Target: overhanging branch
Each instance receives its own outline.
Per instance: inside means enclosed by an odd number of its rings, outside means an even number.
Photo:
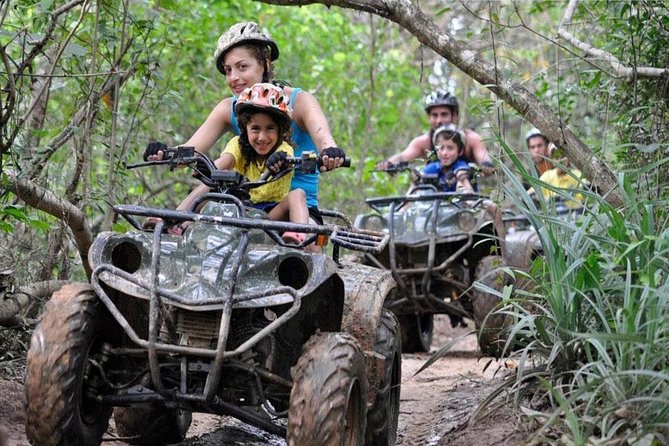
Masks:
[[[588,56],[602,60],[610,64],[612,68],[614,75],[620,78],[639,78],[654,79],[659,78],[669,73],[669,69],[665,69],[650,67],[629,67],[625,65],[617,58],[610,53],[583,42],[566,30],[566,27],[570,25],[575,10],[578,4],[579,0],[570,0],[561,23],[558,30],[558,35],[566,40],[568,43],[582,51]]]

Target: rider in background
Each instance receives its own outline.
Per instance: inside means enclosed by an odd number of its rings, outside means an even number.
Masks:
[[[547,170],[540,176],[540,181],[548,185],[553,186],[553,188],[546,187],[539,184],[537,188],[546,200],[557,199],[561,199],[568,189],[580,189],[588,187],[588,182],[584,179],[580,170],[570,167],[570,163],[567,157],[561,157],[555,164],[554,168]],[[563,202],[566,206],[573,209],[583,206],[584,196],[580,193],[574,193],[572,199],[564,199]],[[529,195],[536,195],[535,188],[531,187],[527,190]],[[560,193],[552,189],[563,189],[564,193]]]
[[[457,192],[464,193],[473,192],[474,190],[469,179],[471,172],[470,168],[467,162],[462,159],[466,143],[465,133],[453,124],[447,124],[435,129],[433,137],[433,145],[437,153],[438,161],[430,163],[423,169],[423,174],[436,174],[438,177],[438,185],[439,189],[445,192]]]
[[[540,176],[540,181],[557,189],[566,189],[581,188],[588,185],[587,181],[583,179],[582,174],[578,169],[570,168],[570,162],[566,156],[561,156],[561,151],[553,144],[548,139],[538,128],[532,128],[526,135],[526,141],[529,152],[537,172]],[[565,200],[564,203],[571,208],[576,208],[581,206],[583,201],[583,195],[578,193],[574,195],[574,200]],[[558,198],[559,194],[547,187],[538,186],[546,200]],[[523,181],[529,195],[536,195],[535,188],[530,185],[527,181]]]
[[[553,168],[553,163],[551,163],[551,159],[553,156],[554,145],[549,143],[548,139],[538,128],[534,128],[525,134],[525,141],[530,152],[530,157],[540,175],[548,170]]]
[[[289,142],[290,137],[291,111],[281,88],[269,83],[258,83],[242,92],[236,102],[235,109],[240,128],[240,135],[231,139],[220,156],[215,162],[217,168],[223,170],[233,169],[252,181],[259,180],[266,168],[275,173],[283,167],[287,158],[294,155],[293,149]],[[308,224],[309,218],[305,192],[301,189],[290,190],[291,175],[286,175],[278,180],[250,190],[252,206],[266,212],[271,220],[288,221],[295,223]],[[190,209],[196,198],[209,191],[207,185],[200,185],[179,205],[178,210]],[[285,241],[297,244],[304,242],[305,233],[284,232],[282,236]]]
[[[422,158],[427,161],[434,150],[433,140],[436,129],[443,125],[458,123],[459,104],[456,98],[448,92],[436,90],[425,98],[425,108],[431,127],[430,131],[415,138],[411,141],[405,150],[388,158],[388,159],[377,164],[377,169],[386,169],[392,164],[412,161],[418,158]],[[466,141],[463,155],[464,161],[475,162],[481,167],[481,172],[487,175],[494,171],[494,165],[480,135],[472,130],[466,128],[465,133]]]
[[[530,154],[530,157],[539,176],[540,176],[545,172],[553,168],[553,163],[551,162],[553,145],[549,143],[548,138],[542,134],[540,130],[536,128],[533,128],[529,131],[528,131],[525,137],[527,148]],[[530,187],[528,182],[524,180],[523,184],[526,190]],[[532,173],[532,169],[527,170]]]

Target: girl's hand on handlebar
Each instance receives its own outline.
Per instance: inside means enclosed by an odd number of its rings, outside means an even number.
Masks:
[[[274,174],[278,173],[287,163],[288,156],[286,152],[282,151],[278,151],[271,154],[267,159],[265,163],[265,168],[272,172]]]

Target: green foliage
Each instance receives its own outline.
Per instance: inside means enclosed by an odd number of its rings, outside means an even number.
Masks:
[[[214,65],[213,52],[219,35],[236,22],[254,20],[271,33],[282,51],[276,66],[277,77],[312,92],[322,104],[337,143],[354,159],[353,167],[322,175],[321,205],[353,215],[364,210],[363,198],[404,193],[409,178],[373,172],[376,162],[404,149],[410,140],[428,128],[420,98],[435,86],[450,89],[461,99],[461,125],[476,120],[498,127],[504,155],[522,178],[539,185],[512,146],[524,147],[523,135],[529,124],[486,91],[396,26],[377,17],[319,5],[290,8],[244,0],[236,2],[197,1],[121,2],[89,2],[59,17],[52,35],[25,74],[12,78],[0,69],[2,104],[6,106],[10,85],[14,85],[18,107],[0,131],[0,141],[10,143],[2,155],[2,167],[27,176],[60,198],[84,210],[95,231],[128,229],[126,222],[111,223],[110,207],[119,202],[174,208],[196,183],[185,169],[125,170],[123,164],[137,161],[151,138],[173,145],[186,142],[221,99],[231,94]],[[583,217],[567,220],[558,217],[548,202],[537,206],[525,195],[519,178],[503,165],[508,196],[531,217],[547,254],[521,275],[539,278],[534,291],[517,290],[505,311],[513,312],[518,321],[510,334],[528,345],[519,355],[518,383],[538,380],[552,410],[547,423],[577,443],[621,437],[632,443],[667,427],[667,265],[669,232],[666,211],[669,120],[667,79],[617,79],[603,60],[586,59],[563,40],[554,40],[566,4],[545,0],[528,2],[475,2],[464,8],[455,3],[436,5],[431,12],[440,26],[475,47],[507,76],[523,84],[558,115],[594,151],[624,171],[619,178],[626,204],[617,210],[592,193]],[[603,1],[580,1],[569,30],[583,41],[618,58],[627,67],[669,67],[669,8],[663,0]],[[58,262],[44,262],[53,236],[54,218],[13,203],[14,195],[2,193],[0,228],[3,249],[17,233],[23,237],[11,252],[29,257],[16,272],[24,277],[83,276],[65,242]],[[61,1],[13,0],[0,19],[0,44],[10,62],[4,67],[18,67],[45,34]],[[23,122],[27,107],[34,103],[37,81],[45,81],[48,94],[44,116]],[[231,135],[226,135],[209,153],[216,156]],[[115,85],[100,101],[97,94],[110,85]],[[529,370],[532,362],[541,362],[541,368]]]
[[[666,428],[669,397],[669,371],[665,354],[669,346],[669,308],[666,299],[668,289],[669,228],[666,210],[669,203],[665,200],[651,200],[649,188],[639,188],[637,177],[652,172],[654,176],[666,168],[669,159],[641,171],[619,175],[625,203],[621,208],[613,208],[600,197],[590,193],[588,204],[582,217],[567,219],[555,215],[549,203],[543,203],[538,209],[522,190],[510,190],[517,204],[531,219],[541,240],[545,256],[535,262],[531,275],[537,279],[537,287],[530,292],[518,290],[515,299],[504,309],[519,321],[511,330],[512,342],[519,342],[527,347],[514,354],[520,358],[531,358],[541,372],[521,360],[517,373],[517,385],[538,380],[551,410],[537,415],[548,420],[537,435],[552,439],[551,433],[568,434],[574,445],[625,438],[632,443]]]
[[[8,233],[13,232],[14,226],[11,222],[12,220],[26,224],[34,229],[45,232],[51,228],[50,224],[37,218],[31,218],[25,209],[10,205],[6,206],[0,206],[0,231]]]
[[[669,116],[666,77],[655,80],[632,79],[624,83],[610,78],[604,79],[599,71],[599,75],[591,73],[583,86],[601,103],[614,105],[608,125],[616,132],[620,143],[615,151],[615,156],[622,164],[640,166],[666,158],[669,153],[669,147],[665,142],[669,136]],[[587,9],[582,2],[573,20],[586,20],[589,25],[608,30],[607,34],[589,33],[593,45],[607,51],[630,67],[654,67],[661,68],[669,66],[669,55],[666,50],[669,40],[669,7],[665,2],[652,0],[629,2],[588,2]],[[659,179],[664,183],[669,178],[665,175]]]

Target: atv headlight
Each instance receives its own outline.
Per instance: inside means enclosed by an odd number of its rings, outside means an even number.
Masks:
[[[369,215],[364,217],[361,223],[361,227],[365,229],[375,231],[382,232],[387,229],[387,225],[384,217],[379,215]]]
[[[136,272],[140,268],[142,260],[142,252],[138,244],[131,240],[123,240],[111,249],[111,263],[115,266],[131,274]]]
[[[473,214],[465,211],[460,213],[457,218],[458,227],[465,232],[471,232],[475,229],[476,225],[476,220]]]

